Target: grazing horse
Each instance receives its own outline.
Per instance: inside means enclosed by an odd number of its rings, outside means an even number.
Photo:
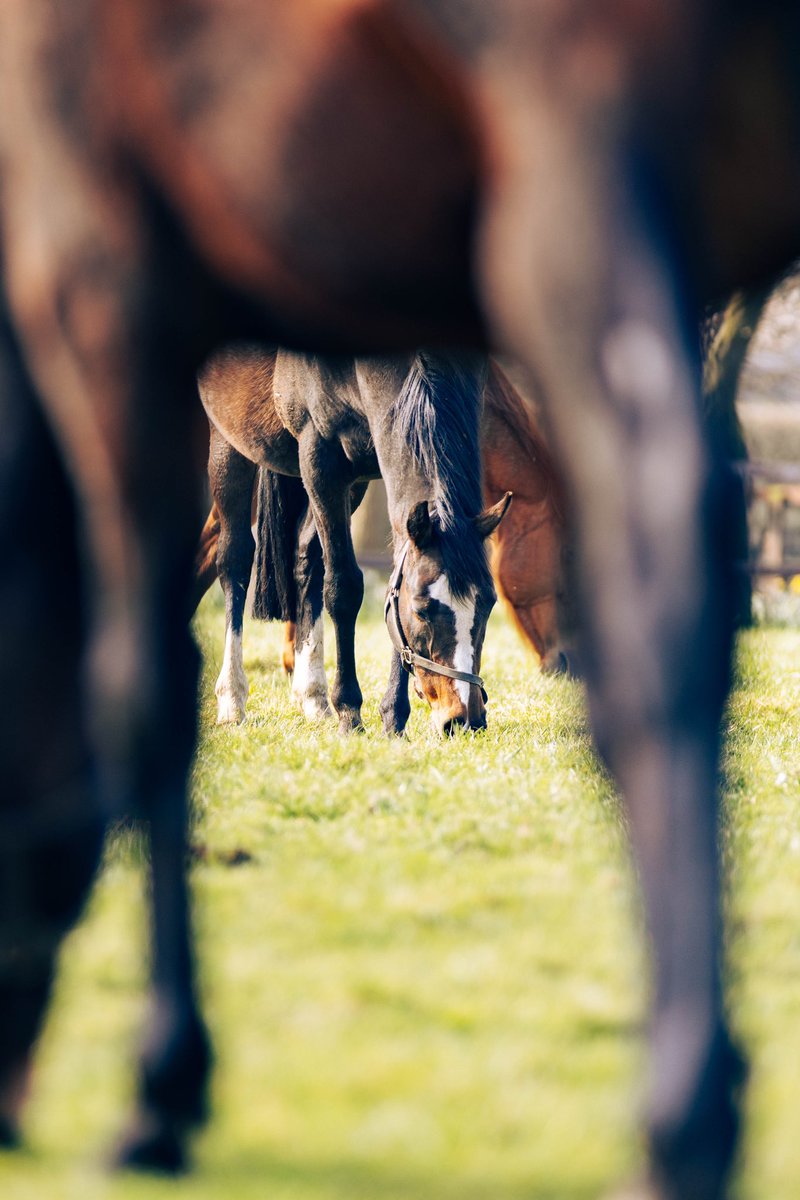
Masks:
[[[329,712],[324,665],[322,601],[334,621],[338,669],[330,696],[343,733],[361,728],[362,697],[355,670],[355,623],[363,596],[363,578],[354,555],[349,519],[369,480],[381,475],[386,483],[394,541],[396,602],[386,612],[394,639],[392,681],[412,671],[417,689],[429,702],[438,732],[486,727],[485,693],[478,673],[487,619],[496,600],[484,545],[506,512],[509,496],[482,512],[478,420],[487,367],[484,356],[423,353],[376,359],[331,358],[237,346],[213,358],[200,374],[200,394],[211,425],[209,461],[212,494],[221,518],[219,573],[226,599],[226,637],[223,667],[216,687],[220,722],[243,720],[247,689],[242,657],[242,617],[253,557],[250,517],[254,479],[260,466],[258,518],[260,556],[255,606],[267,615],[297,621],[293,692],[309,717]],[[277,474],[300,476],[309,502],[303,513],[293,512]],[[409,709],[387,694],[381,707],[387,732],[403,732]],[[295,583],[276,588],[276,579],[290,580],[298,560]]]
[[[699,370],[691,331],[702,301],[798,254],[800,239],[796,6],[777,0],[681,0],[648,4],[615,0],[261,0],[6,0],[0,8],[0,235],[3,290],[27,374],[52,426],[77,501],[88,598],[85,668],[76,682],[73,651],[63,661],[67,688],[85,697],[85,736],[105,803],[142,813],[151,825],[154,916],[154,1002],[133,1123],[120,1158],[162,1168],[179,1163],[189,1128],[202,1112],[207,1053],[194,992],[184,868],[187,772],[194,739],[196,663],[186,629],[203,435],[195,426],[194,375],[213,350],[237,338],[261,338],[306,350],[379,353],[424,345],[500,346],[542,382],[555,449],[563,466],[576,538],[576,581],[583,600],[582,655],[595,741],[623,794],[654,949],[646,1132],[653,1190],[668,1200],[715,1200],[724,1194],[736,1141],[739,1059],[730,1042],[723,1002],[716,825],[719,730],[730,664],[729,565],[720,549],[717,474],[699,423]],[[20,1119],[20,1088],[47,990],[38,989],[0,1062],[3,1117],[12,1129]],[[29,738],[34,669],[16,680],[11,742],[0,775],[13,776],[13,744]],[[79,906],[78,885],[51,898],[60,915],[45,956],[51,969],[58,936]],[[37,584],[18,561],[9,582],[19,612]],[[11,923],[5,987],[21,987],[20,942]],[[7,881],[15,905],[34,907],[25,866]],[[58,781],[65,786],[84,733],[64,725],[72,744]],[[9,820],[24,821],[21,799]]]
[[[311,719],[329,713],[323,649],[321,551],[304,489],[298,443],[285,424],[286,394],[277,397],[284,355],[253,347],[236,347],[214,357],[200,375],[200,392],[210,420],[209,477],[214,505],[203,529],[196,564],[196,604],[219,574],[226,598],[226,648],[217,687],[219,723],[243,720],[247,693],[241,646],[243,607],[255,549],[258,568],[254,609],[261,617],[288,621],[283,665],[294,674],[293,697]],[[320,402],[339,442],[334,451],[341,487],[350,489],[350,512],[362,494],[358,485],[378,476],[381,461],[389,472],[396,561],[409,539],[409,503],[404,499],[398,510],[396,489],[390,481],[411,467],[418,489],[475,490],[477,464],[462,456],[467,475],[454,479],[450,442],[464,433],[455,390],[457,426],[452,428],[452,390],[465,381],[474,406],[475,368],[441,357],[435,372],[428,371],[431,355],[410,360],[420,386],[413,387],[408,373],[394,402],[370,394],[369,386],[396,387],[408,360],[324,365],[325,396],[319,394],[320,364],[294,356],[290,360],[308,433],[318,441]],[[492,560],[494,579],[523,635],[548,670],[565,670],[568,658],[558,644],[556,605],[560,585],[561,519],[558,477],[542,440],[514,388],[496,363],[490,361],[480,412],[480,446],[483,469],[483,499],[489,510],[480,519],[481,540],[493,531],[494,515],[505,511],[507,484],[514,490],[514,504],[495,527]],[[409,600],[410,561],[407,554],[399,586],[401,624],[414,651],[453,667],[456,653],[477,672],[484,621],[470,626],[471,646],[459,650],[454,609],[431,598],[447,581],[428,583],[425,622]],[[441,730],[460,713],[469,727],[483,720],[477,694],[456,702],[457,687],[421,668],[417,683],[433,707],[435,725]],[[409,715],[404,661],[396,647],[392,654],[391,683],[381,706],[385,732],[402,733]],[[366,450],[357,456],[352,453],[353,424],[371,429],[376,410],[397,442],[397,421],[401,422],[399,444],[379,461],[378,438],[365,436]],[[342,590],[356,605],[361,585],[354,586],[350,538],[337,529],[336,542],[347,550]],[[409,407],[422,404],[429,419],[425,440],[420,437],[420,420],[413,421],[418,448],[402,437]],[[337,432],[345,428],[352,447],[345,455]],[[413,557],[436,552],[413,542]],[[475,545],[473,558],[480,575],[482,555]],[[420,468],[436,473],[434,479],[418,479]],[[392,607],[388,607],[389,629],[396,633]],[[451,538],[435,538],[447,552]],[[358,384],[359,409],[350,401]],[[442,410],[440,392],[451,401]],[[252,541],[251,524],[257,529],[257,545]],[[458,537],[473,536],[468,526]]]

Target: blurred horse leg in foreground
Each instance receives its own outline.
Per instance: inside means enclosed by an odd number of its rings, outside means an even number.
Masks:
[[[733,621],[718,469],[702,434],[696,328],[699,301],[680,234],[684,216],[672,193],[672,181],[686,171],[689,152],[682,126],[700,78],[690,48],[700,43],[686,14],[660,29],[657,58],[644,46],[609,45],[590,22],[544,41],[541,58],[532,44],[487,58],[487,106],[493,114],[497,173],[482,244],[483,283],[497,338],[541,380],[554,449],[563,467],[577,543],[577,577],[583,603],[581,653],[596,744],[623,792],[652,941],[653,969],[647,1121],[652,1182],[660,1197],[710,1199],[724,1194],[736,1142],[741,1062],[728,1034],[722,991],[717,833],[719,726],[728,684]],[[581,55],[609,53],[609,91],[580,73]],[[681,100],[653,90],[649,72],[675,72],[686,88]],[[625,101],[614,85],[624,77],[629,91]]]
[[[120,437],[113,478],[126,495],[104,490],[102,434],[96,412],[78,409],[74,430],[60,429],[66,454],[81,455],[92,436],[97,438],[99,480],[90,458],[74,475],[80,490],[77,503],[5,326],[1,406],[12,435],[13,473],[2,481],[2,538],[9,544],[3,577],[4,650],[0,660],[5,693],[18,699],[2,732],[4,850],[14,869],[3,871],[1,1108],[7,1139],[13,1137],[24,1069],[49,990],[58,942],[79,914],[97,863],[107,820],[118,817],[141,818],[150,840],[153,914],[153,1011],[142,1055],[139,1112],[120,1152],[122,1158],[174,1170],[182,1166],[184,1131],[202,1116],[204,1080],[208,1063],[205,1034],[195,1005],[185,888],[186,774],[193,745],[195,652],[185,632],[185,593],[193,539],[180,548],[180,529],[195,531],[194,482],[181,467],[193,465],[192,451],[176,456],[176,470],[161,477],[141,420],[127,420],[114,430]],[[161,520],[160,503],[170,503],[179,522]]]
[[[186,782],[195,736],[197,653],[186,628],[189,581],[199,505],[200,456],[195,447],[191,406],[197,353],[186,330],[200,327],[194,303],[203,304],[202,280],[186,278],[181,246],[154,201],[138,192],[134,209],[125,175],[105,170],[81,89],[69,93],[80,112],[57,89],[55,73],[40,70],[42,55],[53,49],[60,57],[67,28],[30,8],[16,20],[4,12],[3,76],[10,83],[2,128],[5,286],[26,360],[68,470],[77,502],[88,584],[85,652],[74,651],[70,665],[76,712],[85,714],[96,785],[105,813],[141,819],[149,835],[152,915],[152,1011],[141,1056],[137,1111],[119,1152],[121,1160],[172,1169],[182,1166],[185,1132],[203,1116],[209,1055],[195,996],[186,878]],[[66,130],[71,114],[82,132],[77,145]],[[17,885],[18,891],[35,879],[34,868]],[[52,607],[42,628],[55,620]],[[77,22],[82,9],[68,10]]]
[[[75,502],[50,432],[46,427],[9,323],[6,307],[0,303],[0,626],[4,640],[0,663],[0,688],[6,700],[0,730],[0,1131],[0,1145],[12,1145],[18,1140],[20,1110],[25,1097],[32,1047],[40,1029],[52,983],[60,942],[80,913],[99,859],[104,825],[94,781],[80,680],[87,624]]]

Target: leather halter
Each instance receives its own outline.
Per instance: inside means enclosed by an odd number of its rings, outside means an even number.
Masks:
[[[489,701],[481,676],[452,668],[415,653],[409,645],[400,617],[399,600],[404,563],[410,546],[410,538],[404,544],[389,582],[384,609],[384,617],[391,640],[400,657],[404,669],[413,676],[416,667],[420,667],[427,671],[479,687],[484,703]]]

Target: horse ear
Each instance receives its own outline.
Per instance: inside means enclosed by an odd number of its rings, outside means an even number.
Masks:
[[[417,547],[422,548],[429,546],[433,539],[433,526],[427,501],[422,501],[412,509],[407,519],[407,532],[410,539]]]
[[[496,504],[486,509],[474,519],[476,528],[480,536],[484,539],[490,536],[495,530],[505,515],[510,505],[513,493],[508,491]]]

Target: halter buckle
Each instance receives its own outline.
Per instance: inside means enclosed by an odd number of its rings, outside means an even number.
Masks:
[[[414,658],[414,654],[409,645],[404,645],[400,651],[399,651],[401,659],[407,668],[410,669],[413,667]]]

